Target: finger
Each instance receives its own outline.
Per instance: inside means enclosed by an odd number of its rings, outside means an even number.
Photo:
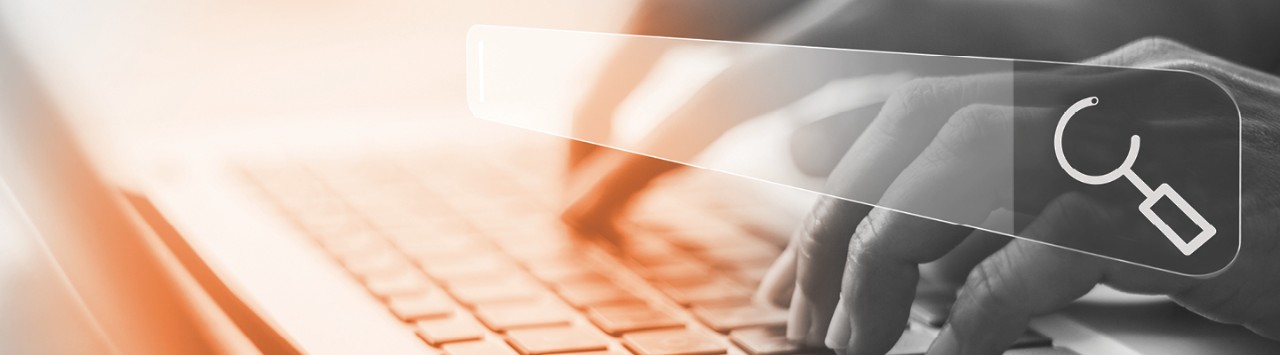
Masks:
[[[1023,333],[1031,317],[1057,309],[1085,294],[1104,278],[1106,268],[1099,258],[1020,238],[994,254],[975,268],[962,288],[948,321],[930,349],[929,354],[977,354],[998,353],[1006,348]],[[1079,194],[1072,193],[1055,200],[1022,234],[1030,238],[1078,235],[1084,233],[1105,233],[1112,231],[1122,217],[1112,209]]]
[[[904,329],[919,275],[918,265],[938,258],[957,244],[968,232],[968,228],[877,208],[864,219],[850,244],[841,285],[840,298],[846,309],[847,317],[831,321],[848,323],[832,325],[835,329],[849,328],[843,347],[849,354],[880,353],[887,352]],[[922,243],[913,247],[889,245],[897,242],[886,240],[906,236]]]
[[[884,352],[889,350],[903,329],[919,279],[919,264],[934,261],[956,248],[973,230],[966,225],[981,225],[997,207],[1009,206],[1010,193],[1000,193],[1012,183],[1013,108],[988,105],[972,105],[958,111],[944,125],[930,144],[902,172],[883,195],[880,205],[927,217],[928,219],[878,208],[868,215],[851,241],[842,290],[845,305],[852,317],[832,321],[849,323],[848,352],[855,354]],[[1011,229],[1013,220],[1009,219],[994,230]]]
[[[581,166],[585,160],[601,148],[595,144],[608,142],[613,126],[613,115],[622,102],[636,89],[670,47],[669,43],[650,41],[625,41],[622,46],[611,54],[603,69],[599,71],[587,92],[587,96],[582,99],[572,117],[571,130],[573,139],[569,143],[569,151],[568,168],[571,172]],[[646,31],[647,20],[638,20],[628,25],[628,31]]]
[[[885,104],[871,125],[867,127],[834,170],[824,191],[833,195],[858,201],[879,201],[880,192],[911,159],[898,155],[899,151],[918,152],[933,134],[923,134],[931,124],[940,127],[949,113],[965,99],[958,96],[965,91],[997,85],[993,82],[974,83],[953,80],[918,80],[906,85]],[[828,198],[818,203],[801,231],[803,235],[797,269],[797,287],[790,311],[792,316],[788,324],[788,337],[814,345],[822,344],[839,299],[840,271],[845,269],[849,240],[858,228],[858,224],[870,209],[865,205]],[[915,119],[922,115],[941,115],[939,119]],[[914,122],[916,127],[907,128],[907,121]]]
[[[939,257],[961,240],[966,232],[965,228],[876,208],[868,215],[864,206],[861,210],[820,215],[815,213],[814,220],[836,228],[807,232],[805,253],[801,253],[798,290],[811,301],[812,309],[792,309],[792,313],[801,312],[814,313],[809,318],[816,323],[827,321],[826,325],[812,325],[804,328],[810,342],[820,339],[855,353],[862,351],[879,352],[887,351],[902,329],[910,304],[910,298],[903,295],[913,295],[918,278],[918,264]],[[895,152],[877,151],[883,146],[894,146],[903,150],[913,150],[917,137],[906,137],[903,141],[891,136],[895,125],[878,121],[872,126],[881,126],[855,144],[827,183],[829,187],[865,197],[859,200],[893,204],[893,199],[881,200],[877,185],[888,185],[896,175],[863,168],[874,164],[905,165],[916,160],[915,154],[908,158]],[[882,235],[908,235],[912,238],[904,242],[916,245],[886,252],[877,250],[893,245],[894,241],[881,241],[873,244],[863,243],[880,239]],[[914,89],[931,94],[950,90],[961,82],[947,81],[920,85],[939,85],[932,89]],[[916,105],[908,105],[900,102],[907,99],[896,97],[886,104],[887,110],[914,110]],[[834,318],[835,308],[839,303],[844,303],[847,312],[859,316]],[[890,120],[904,120],[900,113],[880,111],[883,119]],[[824,328],[852,329],[846,334],[824,334]],[[951,153],[941,146],[929,158],[931,162],[935,156]],[[859,326],[867,318],[883,324],[879,326]],[[935,103],[926,102],[935,98],[919,98],[925,107]],[[983,112],[972,111],[963,115],[975,117]],[[867,339],[853,347],[856,338]],[[902,95],[924,95],[909,91]],[[835,276],[835,270],[843,270],[843,275]],[[942,241],[926,240],[931,238],[947,239]],[[878,300],[885,300],[883,309]],[[877,253],[887,254],[876,258]]]
[[[568,158],[566,168],[571,171],[575,170],[582,165],[583,160],[584,161],[600,148],[597,145],[577,140],[570,140],[568,143]]]
[[[975,229],[955,248],[937,260],[921,265],[922,284],[929,284],[934,285],[936,289],[953,291],[962,286],[967,276],[974,267],[993,253],[1007,245],[1012,238],[987,231]],[[992,222],[983,227],[989,229],[991,225],[1003,222],[1012,212],[1002,209],[992,212],[992,217],[987,220]]]
[[[824,344],[829,348],[838,350],[842,352],[847,346],[849,335],[852,331],[850,327],[850,322],[847,320],[850,316],[845,302],[841,299],[838,303],[835,311],[833,314],[833,321],[828,329]]]
[[[1196,280],[1072,251],[1032,240],[1060,240],[1079,235],[1112,234],[1133,217],[1118,208],[1077,193],[1070,193],[1055,200],[1022,234],[1025,239],[1015,240],[983,262],[971,273],[955,304],[949,320],[928,354],[975,354],[996,353],[1006,348],[1024,332],[1031,317],[1057,310],[1090,291],[1096,284],[1103,282],[1123,291],[1168,294],[1188,289]]]
[[[800,288],[795,288],[789,308],[788,318],[786,332],[787,339],[791,341],[809,345],[817,345],[808,339],[813,317],[815,313],[811,311],[812,307],[809,305],[809,301]]]
[[[806,174],[814,176],[827,176],[843,155],[871,123],[883,106],[882,102],[842,112],[813,122],[799,128],[791,134],[791,153],[797,167]]]
[[[1102,278],[1100,272],[1090,264],[1095,260],[1083,260],[1092,257],[1025,240],[1016,240],[974,269],[969,280],[960,293],[947,323],[930,349],[929,354],[983,354],[998,353],[1009,347],[1025,330],[1031,317],[1057,309],[1084,295]]]
[[[1010,194],[996,194],[994,189],[1012,184],[1012,109],[974,106],[966,111],[956,112],[958,108],[977,102],[1008,103],[1013,85],[1021,90],[1069,84],[1064,79],[1078,78],[1047,75],[1024,75],[1011,79],[999,76],[923,80],[908,86],[889,100],[877,119],[845,156],[829,181],[829,193],[859,201],[876,201],[883,206],[903,207],[912,212],[927,216],[946,216],[946,221],[973,224],[997,206],[1012,207]],[[910,300],[902,296],[912,294],[918,278],[918,264],[939,258],[964,238],[964,229],[940,222],[912,220],[877,208],[864,220],[851,241],[843,290],[847,313],[858,316],[849,318],[850,337],[847,348],[848,353],[882,353],[891,347],[909,311]],[[992,174],[980,163],[1001,164],[996,167],[1009,172]],[[1004,152],[1004,157],[993,159],[976,153]],[[994,117],[1006,119],[1004,123],[983,121]],[[967,127],[1000,127],[1004,129],[962,129]],[[1036,96],[1035,100],[1054,99],[1049,96]],[[956,153],[978,154],[957,158]],[[1083,80],[1078,83],[1095,84],[1095,80]],[[954,134],[938,131],[951,127]],[[930,152],[921,153],[927,148],[937,148]]]
[[[839,285],[848,250],[849,240],[856,230],[858,223],[870,210],[870,206],[831,197],[823,197],[817,203],[798,231],[799,245],[796,272],[796,289],[791,308],[792,321],[788,323],[788,338],[814,345],[821,345],[839,299]]]
[[[644,155],[635,154],[626,158],[625,162],[594,184],[583,194],[571,194],[573,201],[563,218],[572,225],[591,227],[612,221],[626,206],[632,197],[654,178],[675,167],[676,162],[687,162],[712,143],[726,131],[740,123],[789,103],[829,81],[834,58],[827,56],[806,56],[801,64],[791,57],[772,52],[755,57],[746,58],[717,75],[660,123],[633,148]],[[789,72],[787,85],[761,85],[759,72]],[[592,126],[608,126],[607,120],[602,120],[596,115],[574,123],[589,131],[595,130]]]
[[[879,111],[877,117],[855,142],[828,179],[826,191],[836,196],[861,201],[880,201],[881,193],[930,140],[950,115],[968,100],[1000,101],[1008,96],[995,94],[998,88],[1007,89],[1007,77],[991,77],[969,80],[951,79],[932,79],[915,81],[901,89]],[[849,256],[849,238],[859,229],[858,224],[870,209],[866,206],[839,208],[819,205],[811,216],[811,224],[824,227],[805,231],[797,270],[799,274],[796,295],[805,298],[798,308],[795,299],[791,310],[793,317],[788,328],[789,336],[816,345],[825,341],[826,333],[839,300],[839,290],[844,278],[835,271],[844,270]],[[860,313],[855,307],[848,307],[851,313]],[[915,276],[907,282],[914,286]]]
[[[791,302],[791,297],[794,293],[796,281],[797,253],[798,253],[796,243],[790,243],[776,261],[770,267],[763,278],[754,298],[757,303],[768,305],[785,309]]]
[[[645,156],[621,152],[616,153],[609,163],[600,168],[602,177],[597,179],[586,177],[580,179],[588,183],[581,193],[571,192],[569,206],[561,213],[561,218],[567,225],[587,234],[598,234],[605,237],[617,237],[615,230],[617,220],[621,217],[636,195],[641,191],[655,178],[682,165]]]

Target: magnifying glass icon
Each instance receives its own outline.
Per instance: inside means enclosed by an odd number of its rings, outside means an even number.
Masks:
[[[1068,161],[1064,153],[1062,138],[1066,125],[1075,114],[1082,110],[1100,104],[1097,96],[1081,99],[1068,108],[1061,117],[1056,127],[1054,137],[1054,146],[1057,161],[1066,173],[1076,180],[1089,185],[1103,185],[1124,177],[1145,196],[1145,200],[1140,203],[1139,210],[1168,239],[1185,255],[1191,255],[1216,233],[1216,229],[1174,190],[1167,183],[1163,183],[1153,190],[1132,170],[1140,147],[1141,139],[1137,134],[1131,137],[1128,152],[1120,166],[1108,173],[1100,175],[1088,175],[1074,168]],[[1200,228],[1201,232],[1188,241],[1180,236],[1151,209],[1161,198],[1167,198],[1194,223]]]

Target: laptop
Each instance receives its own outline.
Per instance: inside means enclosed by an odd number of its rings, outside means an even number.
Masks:
[[[104,183],[76,149],[62,119],[47,109],[4,118],[5,185],[15,207],[29,215],[33,232],[48,249],[105,347],[122,354],[232,352],[348,354],[817,354],[831,351],[790,343],[784,338],[786,311],[752,303],[751,294],[814,195],[713,172],[688,169],[658,181],[625,221],[620,249],[566,228],[557,217],[566,140],[470,119],[364,126],[357,123],[303,131],[293,127],[244,135],[280,139],[225,139],[226,145],[169,146],[176,158],[159,164],[137,193],[125,193]],[[1007,354],[1271,354],[1280,352],[1280,343],[1196,316],[1161,298],[1132,296],[1101,288],[1065,310],[1038,318]],[[946,295],[919,297],[908,328],[891,354],[923,353],[945,317]]]
[[[0,352],[8,354],[85,354],[90,353],[197,354],[233,351],[240,342],[224,336],[239,332],[227,319],[149,229],[128,202],[124,193],[101,178],[90,161],[85,159],[61,115],[14,46],[5,33],[0,33],[0,100],[0,220],[6,251],[0,258],[4,268],[0,276],[0,324]]]

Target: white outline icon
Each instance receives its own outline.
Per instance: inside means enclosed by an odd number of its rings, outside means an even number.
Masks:
[[[1119,167],[1109,173],[1101,175],[1088,175],[1077,170],[1067,161],[1062,146],[1062,134],[1069,120],[1079,111],[1085,108],[1097,105],[1099,101],[1097,97],[1087,97],[1070,106],[1061,117],[1055,130],[1054,141],[1056,158],[1063,169],[1073,178],[1085,184],[1096,185],[1106,184],[1116,180],[1122,176],[1128,179],[1146,198],[1139,206],[1139,211],[1154,225],[1185,255],[1189,256],[1216,234],[1216,229],[1174,190],[1167,184],[1162,184],[1153,190],[1132,170],[1140,145],[1140,137],[1136,135],[1132,136],[1127,155]],[[1188,242],[1184,240],[1151,209],[1160,199],[1168,197],[1180,210],[1203,230]]]

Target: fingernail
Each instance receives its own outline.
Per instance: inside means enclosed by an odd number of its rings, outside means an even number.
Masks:
[[[780,284],[782,278],[779,274],[779,267],[776,263],[767,270],[765,275],[762,279],[759,287],[753,297],[753,301],[762,305],[770,305],[778,307],[786,307],[787,303],[777,302],[782,298],[781,294],[786,293],[784,288]]]
[[[804,340],[808,333],[808,328],[810,324],[810,318],[808,302],[798,287],[793,293],[789,314],[788,324],[786,334],[788,340],[800,342]]]
[[[766,272],[756,296],[758,300],[777,307],[786,307],[790,302],[790,297],[793,292],[789,292],[795,284],[795,255],[790,245]]]
[[[958,354],[960,350],[959,343],[951,329],[950,325],[946,325],[940,332],[938,336],[933,342],[927,352],[927,355],[947,355]]]
[[[843,299],[837,306],[826,335],[824,343],[828,348],[835,349],[842,349],[847,347],[851,331],[850,322]]]
[[[825,315],[817,314],[818,310],[811,310],[811,313],[809,331],[805,341],[806,344],[812,346],[819,346],[824,345],[828,327],[830,325],[830,321],[823,317]]]
[[[762,287],[757,290],[750,300],[753,304],[764,307],[770,307],[780,309],[788,309],[792,298],[788,297],[793,292],[787,292],[779,290]]]

